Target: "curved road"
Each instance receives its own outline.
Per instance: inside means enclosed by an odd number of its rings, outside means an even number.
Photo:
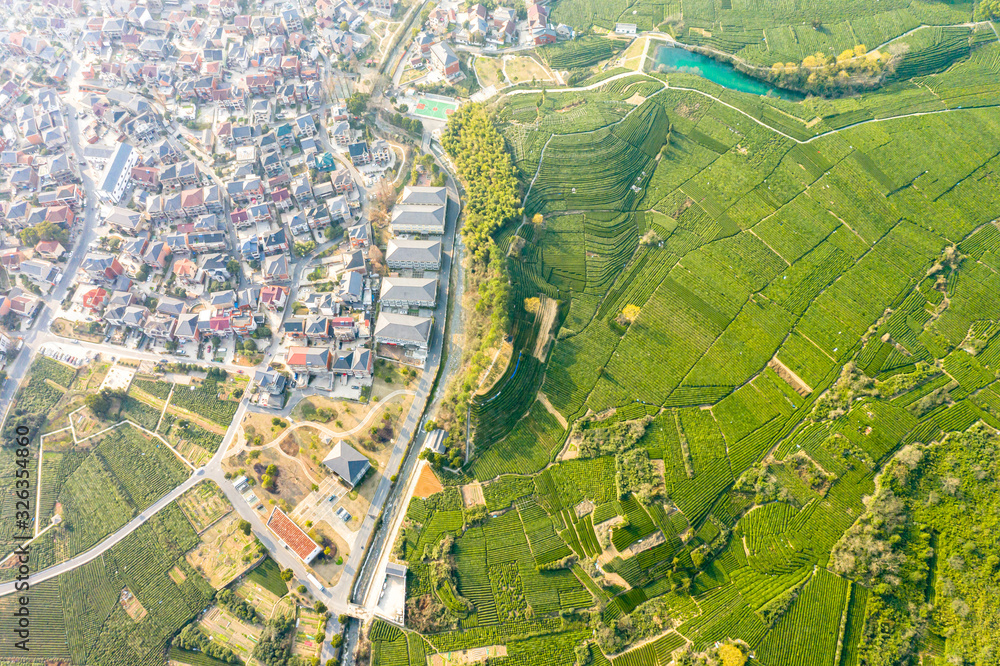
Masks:
[[[806,139],[799,139],[771,126],[740,108],[704,91],[692,88],[671,85],[664,81],[664,89],[694,93],[712,100],[742,115],[761,126],[797,144],[808,144],[818,139],[870,123],[883,122],[907,118],[1000,107],[1000,104],[983,105],[972,107],[956,107],[871,118],[820,133]],[[613,81],[633,76],[649,76],[645,71],[632,71],[618,74],[586,86],[567,88],[516,90],[500,94],[505,95],[538,94],[543,92],[547,94],[557,94],[569,92],[579,92],[593,90]]]

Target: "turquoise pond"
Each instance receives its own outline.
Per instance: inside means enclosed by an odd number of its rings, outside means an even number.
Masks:
[[[699,76],[731,90],[758,95],[770,95],[783,99],[794,101],[802,100],[802,96],[796,93],[779,89],[769,84],[737,71],[732,65],[715,60],[707,56],[678,47],[660,46],[655,51],[654,68],[661,71],[690,73]]]

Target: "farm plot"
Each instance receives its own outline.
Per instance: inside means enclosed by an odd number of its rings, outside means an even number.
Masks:
[[[232,421],[238,407],[238,401],[219,398],[221,387],[217,382],[210,380],[205,380],[187,387],[181,386],[175,386],[170,404],[177,407],[204,417],[217,424],[228,427]]]
[[[188,563],[205,578],[214,589],[223,587],[245,571],[258,555],[255,539],[252,534],[246,536],[238,527],[238,517],[231,515],[217,522],[200,535],[200,542],[196,547],[187,553],[185,557]]]

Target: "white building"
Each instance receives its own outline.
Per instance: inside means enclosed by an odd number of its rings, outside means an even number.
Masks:
[[[119,203],[131,179],[131,170],[139,161],[140,155],[130,144],[120,143],[106,165],[98,181],[97,195],[104,202],[114,205]]]

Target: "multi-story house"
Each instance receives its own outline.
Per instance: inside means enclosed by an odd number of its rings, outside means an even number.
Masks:
[[[292,346],[287,349],[285,363],[293,372],[300,373],[317,374],[329,372],[331,363],[331,354],[328,348]]]
[[[411,269],[433,271],[439,270],[441,265],[442,247],[440,240],[410,240],[397,238],[389,240],[385,256],[386,263],[391,270],[398,270]]]
[[[354,182],[349,170],[345,168],[341,168],[331,173],[331,182],[337,194],[342,195],[353,191],[355,187]]]
[[[261,200],[264,194],[264,186],[259,178],[254,177],[245,179],[241,181],[231,182],[227,184],[227,191],[232,200],[238,204],[246,204]]]
[[[382,282],[379,303],[385,306],[405,308],[414,307],[424,307],[428,308],[436,306],[437,280],[428,278],[411,278],[385,277]]]
[[[162,187],[168,191],[199,186],[201,183],[201,176],[199,170],[193,161],[188,160],[181,162],[170,164],[161,172],[159,180]]]

